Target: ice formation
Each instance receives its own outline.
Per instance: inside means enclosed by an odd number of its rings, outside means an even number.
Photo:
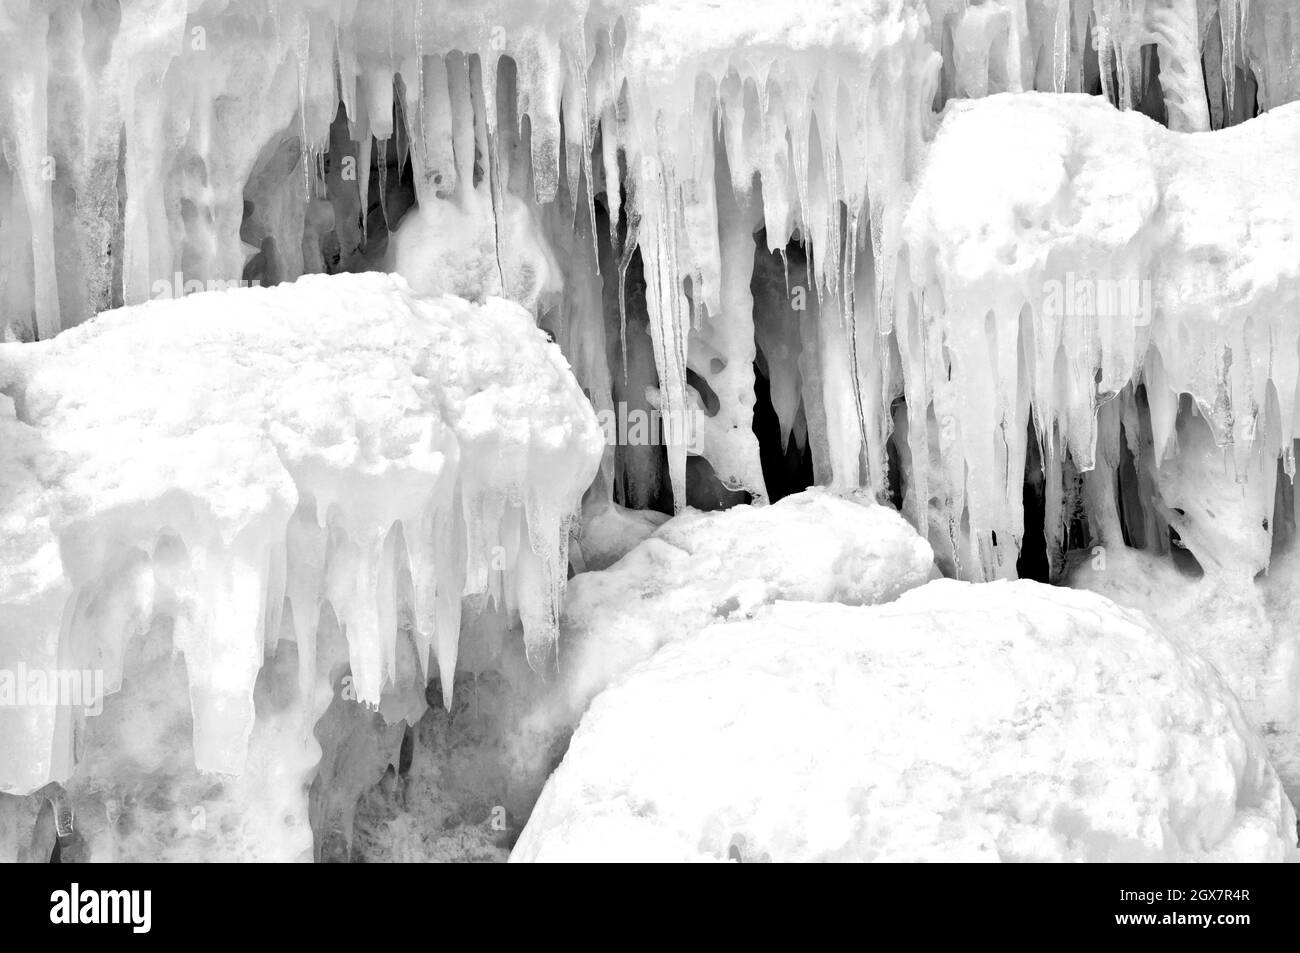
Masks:
[[[1295,814],[1253,730],[1213,668],[1179,643],[1101,597],[1024,582],[975,585],[942,579],[909,592],[888,606],[853,607],[783,601],[757,619],[718,625],[664,648],[595,699],[513,852],[511,860],[882,860],[891,861],[1295,860]]]
[[[759,500],[769,497],[754,431],[755,363],[765,367],[782,438],[810,446],[817,483],[882,490],[888,482],[893,402],[918,375],[898,354],[893,292],[902,217],[937,105],[1003,91],[1102,92],[1120,107],[1155,110],[1175,130],[1236,125],[1299,95],[1300,33],[1289,0],[879,0],[799,7],[775,0],[548,0],[542,3],[361,0],[355,3],[157,0],[85,5],[67,0],[5,0],[0,28],[0,128],[5,129],[0,181],[3,310],[12,335],[44,338],[113,304],[142,302],[164,281],[290,280],[302,273],[383,266],[404,273],[419,291],[511,295],[564,331],[563,347],[598,411],[624,390],[679,422],[713,400],[698,449],[669,428],[666,455],[608,452],[603,486],[640,508],[663,468],[674,508],[687,505],[688,454],[698,452],[721,485]],[[785,260],[787,289],[756,297],[754,233]],[[616,282],[617,342],[601,311],[603,283]],[[790,288],[790,242],[808,251],[808,272]],[[643,307],[648,346],[627,337]],[[631,273],[645,284],[629,302]],[[412,195],[393,200],[408,178]]]
[[[1083,500],[1095,539],[1103,545],[1144,538],[1149,546],[1166,546],[1171,525],[1201,561],[1221,561],[1251,576],[1268,565],[1269,533],[1256,533],[1231,552],[1211,547],[1213,510],[1175,511],[1176,484],[1193,479],[1230,497],[1244,492],[1269,519],[1279,458],[1289,478],[1294,473],[1300,250],[1300,191],[1275,184],[1300,182],[1300,105],[1284,106],[1245,125],[1202,137],[1174,134],[1136,113],[1119,113],[1092,97],[1026,95],[952,104],[931,148],[904,226],[907,270],[897,301],[895,337],[904,366],[910,514],[919,525],[937,517],[952,561],[976,578],[1011,575],[1024,533],[1022,495],[1028,443],[1033,442],[1045,485],[1047,554],[1059,557],[1071,498]],[[1138,469],[1127,508],[1116,500],[1117,472],[1126,459]],[[1196,413],[1209,424],[1208,439],[1181,438]]]
[[[258,670],[282,637],[296,641],[307,738],[328,697],[331,659],[317,660],[317,629],[324,605],[343,634],[355,698],[396,719],[423,711],[424,674],[435,659],[445,696],[454,682],[463,597],[489,598],[521,619],[529,649],[542,653],[555,637],[566,576],[569,522],[604,450],[601,431],[558,351],[520,307],[495,298],[483,306],[414,296],[400,277],[374,274],[311,278],[269,289],[242,289],[115,311],[39,345],[0,345],[4,558],[0,571],[0,667],[103,668],[109,693],[121,687],[129,640],[167,616],[187,670],[198,768],[238,774],[248,754]],[[2,707],[0,716],[0,790],[25,793],[71,773],[80,713],[65,707]],[[409,632],[415,651],[403,651],[398,626]]]
[[[758,562],[727,526],[767,533],[787,511],[704,518],[689,509],[772,502],[814,484],[896,505],[921,534],[945,574],[978,581],[1023,575],[1095,586],[1140,606],[1144,594],[1079,571],[1080,553],[1110,553],[1113,566],[1194,563],[1199,593],[1231,593],[1223,619],[1267,618],[1291,577],[1300,294],[1300,11],[1293,0],[849,0],[800,6],[783,0],[105,0],[0,0],[0,330],[0,521],[0,663],[41,669],[102,662],[114,692],[131,651],[166,680],[168,645],[185,655],[200,767],[229,771],[248,758],[318,782],[312,826],[346,834],[360,792],[422,710],[426,661],[436,657],[441,692],[454,686],[463,595],[468,644],[502,635],[518,616],[535,657],[556,631],[570,522],[578,579],[569,619],[611,578],[633,589],[694,521]],[[1233,637],[1197,636],[1261,724],[1298,730],[1293,650],[1275,622],[1267,634],[1232,622]],[[31,790],[68,773],[84,732],[76,718],[24,719],[0,710],[0,790]],[[639,648],[606,669],[574,639],[555,689],[567,725],[606,679],[662,642],[668,603],[649,598],[646,617],[625,621]],[[844,523],[896,544],[908,574],[930,559],[896,521],[860,507]],[[267,710],[322,726],[338,759],[284,747]],[[782,590],[790,578],[744,567],[736,605],[781,598],[872,599]],[[236,825],[246,803],[297,804],[256,790],[258,771],[209,799],[213,815]],[[184,306],[145,302],[240,284],[277,285],[321,272],[341,279],[237,298],[188,296]],[[338,660],[360,697],[396,720],[324,706]],[[660,421],[645,440],[600,440],[599,419],[652,412]],[[297,696],[266,673],[283,625],[303,672]],[[681,590],[713,599],[728,573],[698,567],[692,541]],[[237,350],[226,300],[254,301],[282,318],[277,325],[240,326]],[[124,817],[151,831],[168,810],[103,806],[104,832]],[[119,701],[98,728],[103,745],[132,729]],[[0,804],[0,824],[25,828],[42,806]],[[185,707],[142,693],[137,703],[181,726]],[[192,798],[209,789],[184,774],[186,753],[165,769]],[[410,325],[355,349],[383,314]],[[454,330],[455,347],[420,338],[417,323]],[[209,406],[200,381],[242,385]],[[117,837],[117,857],[149,856],[150,845]],[[142,310],[77,329],[96,314],[121,305]],[[801,498],[804,515],[855,504]],[[213,359],[168,366],[157,349]],[[421,402],[465,386],[465,405]],[[206,423],[201,444],[181,436],[187,421]],[[300,827],[274,853],[301,855]],[[469,394],[493,368],[510,379]],[[241,826],[244,846],[277,840]],[[406,279],[344,277],[378,269]]]

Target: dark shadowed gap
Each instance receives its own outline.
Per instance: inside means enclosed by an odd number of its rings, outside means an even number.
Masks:
[[[782,447],[779,420],[771,399],[770,383],[765,370],[765,361],[755,361],[755,398],[753,430],[759,444],[760,462],[770,501],[775,502],[786,496],[805,490],[813,484],[812,457],[807,446],[800,448],[792,435],[787,445]]]
[[[595,198],[596,230],[600,273],[602,281],[602,309],[605,321],[606,356],[610,370],[612,400],[615,408],[627,412],[649,412],[651,408],[645,397],[645,386],[658,386],[645,295],[646,287],[640,251],[632,252],[621,290],[617,254],[610,233],[610,221],[606,193],[600,191]],[[619,443],[615,448],[614,500],[619,504],[634,509],[651,509],[669,514],[673,513],[672,494],[667,475],[667,452],[660,443],[636,446]],[[620,216],[616,239],[620,248],[628,241],[626,216]],[[619,302],[622,290],[627,325],[622,329]],[[626,196],[624,192],[622,208],[626,209]]]
[[[907,490],[906,475],[897,441],[898,431],[892,430],[886,443],[887,488],[890,504],[901,513]],[[899,396],[893,401],[890,411],[890,420],[895,421],[906,418],[906,400]]]
[[[1138,102],[1135,107],[1138,111],[1164,126],[1168,127],[1168,116],[1163,89],[1159,76],[1160,65],[1157,46],[1153,43],[1144,46],[1141,51],[1141,59],[1143,66],[1140,77],[1142,85],[1137,94]]]
[[[1291,478],[1286,474],[1283,461],[1279,458],[1271,526],[1271,551],[1274,556],[1289,549],[1294,538],[1296,526],[1295,513],[1295,489]]]
[[[1121,423],[1120,432],[1120,460],[1116,472],[1116,497],[1123,543],[1130,548],[1145,549],[1147,545],[1145,529],[1145,515],[1141,497],[1137,463],[1129,447],[1129,434]]]
[[[1017,573],[1020,578],[1047,583],[1051,581],[1051,570],[1044,527],[1046,511],[1045,478],[1042,455],[1037,435],[1031,421],[1027,423],[1028,435],[1025,470],[1022,489],[1022,501],[1024,509],[1024,533],[1017,562]]]

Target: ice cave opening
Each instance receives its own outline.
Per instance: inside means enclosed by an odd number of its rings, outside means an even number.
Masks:
[[[1300,565],[1293,486],[1300,398],[1300,9],[1295,0],[544,0],[0,0],[0,859],[507,860],[651,856],[661,859],[1295,859],[1300,772]],[[1009,807],[995,795],[1037,769],[1052,780]],[[776,725],[762,713],[764,692],[807,716],[803,726]],[[1004,697],[943,706],[935,692],[980,693],[966,666]],[[915,764],[889,746],[920,720]],[[853,765],[835,766],[834,740],[855,730]],[[974,730],[990,761],[952,755]],[[1028,710],[1049,713],[1019,736],[1004,727]],[[965,777],[964,800],[944,802],[946,775]],[[659,806],[652,817],[618,807],[640,797]],[[948,809],[965,819],[935,826],[920,815]],[[1006,633],[1008,660],[979,633]]]

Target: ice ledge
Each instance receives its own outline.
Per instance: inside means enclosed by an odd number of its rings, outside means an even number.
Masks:
[[[241,769],[253,716],[252,689],[267,646],[284,634],[299,641],[302,687],[319,689],[314,638],[322,606],[335,614],[346,635],[357,700],[378,705],[395,682],[399,619],[406,621],[422,667],[436,657],[445,694],[453,683],[462,595],[489,594],[521,617],[529,649],[538,652],[553,640],[566,573],[567,523],[598,464],[604,440],[594,415],[558,350],[520,307],[496,298],[476,306],[456,298],[420,298],[396,275],[307,276],[292,284],[195,295],[118,310],[38,345],[0,345],[0,670],[101,670],[107,693],[120,688],[124,650],[131,636],[168,616],[188,669],[198,767],[232,773]],[[0,705],[0,791],[25,792],[69,773],[82,706]]]

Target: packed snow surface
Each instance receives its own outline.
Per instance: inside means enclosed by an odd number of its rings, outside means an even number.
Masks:
[[[931,549],[895,511],[859,494],[839,495],[823,488],[814,488],[765,506],[740,505],[720,512],[684,511],[664,524],[609,569],[576,575],[567,589],[559,648],[559,676],[545,706],[537,712],[538,726],[570,728],[591,700],[609,683],[667,643],[692,636],[717,620],[745,618],[776,601],[835,602],[856,605],[886,602],[930,579],[935,572]]]
[[[665,647],[603,692],[590,707],[512,854],[512,860],[691,860],[1060,861],[1281,860],[1296,857],[1295,813],[1236,701],[1211,666],[1137,617],[1099,596],[1024,582],[975,585],[942,579],[907,593],[890,605],[861,607],[782,602],[757,619],[718,625]]]
[[[1300,604],[1300,554],[1293,548],[1272,558],[1268,573],[1257,576],[1217,572],[1212,566],[1202,575],[1192,575],[1166,556],[1119,547],[1107,547],[1081,559],[1069,572],[1068,585],[1097,592],[1125,607],[1142,611],[1165,631],[1177,633],[1184,644],[1216,667],[1260,732],[1274,766],[1293,802],[1300,803],[1300,637],[1295,624]],[[1185,553],[1179,560],[1186,566]]]
[[[316,626],[325,603],[345,634],[357,700],[417,717],[423,706],[423,678],[416,677],[412,713],[384,694],[404,679],[398,669],[398,616],[412,629],[418,677],[434,655],[448,694],[456,666],[462,596],[488,595],[521,619],[530,651],[540,652],[554,640],[566,575],[569,522],[604,450],[601,430],[561,355],[522,308],[496,298],[479,307],[454,298],[417,298],[400,277],[366,274],[304,278],[293,284],[191,296],[115,311],[41,344],[0,345],[0,520],[0,669],[102,669],[109,694],[120,687],[124,647],[159,614],[173,616],[175,647],[185,654],[199,768],[236,774],[242,767],[253,718],[253,685],[266,652],[284,632],[298,641],[302,686],[314,684]],[[80,711],[38,705],[0,708],[0,790],[22,792],[67,775]]]

